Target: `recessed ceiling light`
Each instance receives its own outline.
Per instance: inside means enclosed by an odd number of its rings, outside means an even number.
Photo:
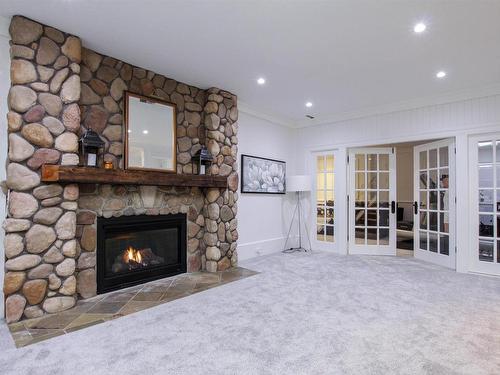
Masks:
[[[425,31],[426,30],[426,26],[425,24],[420,22],[421,23],[417,23],[414,27],[414,32],[417,33],[421,33]]]
[[[143,130],[143,134],[148,134],[148,130]]]
[[[440,71],[436,73],[436,77],[441,79],[445,77],[446,77],[447,73],[444,71]]]
[[[265,78],[260,77],[260,78],[257,79],[257,83],[260,85],[264,85],[266,82]]]
[[[311,102],[306,102],[305,105],[307,108],[311,108],[313,105],[313,103]]]
[[[128,133],[131,133],[131,131],[132,130],[128,129]]]

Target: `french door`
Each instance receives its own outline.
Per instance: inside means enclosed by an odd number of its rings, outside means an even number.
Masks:
[[[316,174],[314,189],[314,194],[315,206],[313,207],[316,220],[314,228],[315,232],[312,236],[313,248],[320,250],[332,250],[335,245],[335,155],[334,151],[326,151],[314,154],[314,166]]]
[[[395,155],[392,148],[363,148],[349,150],[349,253],[354,254],[387,255],[396,255],[396,203],[396,174]]]
[[[414,257],[450,268],[455,269],[456,265],[455,240],[455,148],[453,140],[444,140],[414,147],[414,243]]]
[[[471,271],[486,273],[500,276],[500,133],[471,138],[469,145],[469,163],[471,191],[471,212],[472,244],[472,252]]]

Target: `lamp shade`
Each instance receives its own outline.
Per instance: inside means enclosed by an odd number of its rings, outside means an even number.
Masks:
[[[302,191],[310,191],[311,189],[311,183],[310,176],[306,175],[297,175],[295,176],[291,176],[287,177],[286,186],[286,190],[289,191],[293,192]]]

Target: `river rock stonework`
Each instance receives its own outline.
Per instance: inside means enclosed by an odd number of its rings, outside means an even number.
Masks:
[[[7,321],[12,322],[72,308],[78,298],[89,298],[96,294],[96,218],[129,215],[158,215],[187,213],[187,252],[188,272],[203,270],[213,272],[237,265],[237,202],[238,197],[237,152],[238,112],[236,95],[214,88],[203,90],[81,47],[79,38],[16,15],[11,22],[11,82],[8,119],[9,152],[7,184],[10,190],[8,216],[3,226],[6,233],[6,263],[5,286]],[[207,173],[228,177],[228,189],[211,189],[113,185],[43,184],[39,178],[42,164],[78,164],[77,140],[89,126],[106,142],[101,159],[114,162],[115,168],[123,168],[123,94],[125,90],[140,94],[159,97],[177,105],[177,173],[189,174],[193,173],[191,158],[205,144],[213,156],[214,163]]]
[[[96,294],[96,280],[95,273],[97,233],[96,226],[98,217],[108,218],[113,217],[139,215],[162,215],[182,213],[187,214],[187,264],[188,272],[195,272],[203,268],[205,247],[203,241],[204,229],[204,197],[199,188],[179,188],[159,186],[96,185],[82,185],[77,218],[77,237],[79,241],[77,270],[86,272],[86,276],[77,280],[78,292],[81,297],[87,298]],[[87,273],[91,273],[94,277],[89,277]]]
[[[60,163],[67,154],[71,154],[73,160],[78,160],[75,149],[66,148],[58,150],[53,146],[58,138],[77,137],[77,129],[65,127],[63,115],[68,108],[77,105],[80,95],[79,77],[80,67],[80,39],[16,15],[11,22],[11,88],[8,100],[9,107],[8,122],[9,152],[7,185],[10,190],[8,216],[4,224],[8,248],[5,269],[6,321],[13,322],[25,317],[32,317],[35,310],[41,309],[45,301],[47,305],[55,305],[51,300],[62,295],[63,289],[49,287],[48,277],[58,277],[63,284],[70,275],[59,277],[54,274],[56,267],[72,258],[60,252],[73,237],[72,228],[77,226],[75,212],[64,205],[68,200],[63,197],[64,186],[58,185],[47,185],[40,182],[40,166],[44,163]],[[76,301],[76,295],[68,296],[64,309],[72,307]],[[57,258],[52,257],[52,264],[45,262],[46,256],[49,252],[62,254]],[[69,44],[73,46],[71,51],[64,47]],[[76,115],[79,121],[79,110]],[[79,189],[75,184],[73,189]]]
[[[207,148],[214,158],[214,162],[209,170],[209,174],[226,176],[228,180],[228,189],[208,189],[205,199],[205,208],[204,212],[206,225],[204,239],[206,246],[216,247],[220,252],[213,251],[206,255],[206,270],[210,272],[221,271],[237,264],[237,255],[236,251],[238,236],[236,214],[237,216],[238,184],[237,148],[238,118],[237,101],[236,96],[228,92],[211,87],[207,92],[207,101],[204,107],[204,121],[206,129]]]
[[[205,131],[202,125],[203,111],[207,96],[206,91],[176,81],[155,73],[97,53],[93,51],[83,48],[82,52],[81,79],[81,94],[80,105],[82,112],[82,130],[90,127],[99,134],[105,142],[103,160],[112,161],[115,167],[123,168],[123,119],[124,97],[123,93],[125,90],[148,96],[154,96],[175,104],[177,109],[177,173],[192,174],[191,158],[202,146],[201,142],[205,137]]]

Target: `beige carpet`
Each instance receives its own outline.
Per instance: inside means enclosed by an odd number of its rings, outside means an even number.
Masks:
[[[240,265],[262,272],[257,275],[130,315],[22,348],[16,349],[5,324],[0,326],[0,375],[79,374],[397,374],[500,374],[500,279],[473,275],[466,275],[411,259],[395,257],[339,256],[320,252],[311,254],[277,254],[244,262]]]

